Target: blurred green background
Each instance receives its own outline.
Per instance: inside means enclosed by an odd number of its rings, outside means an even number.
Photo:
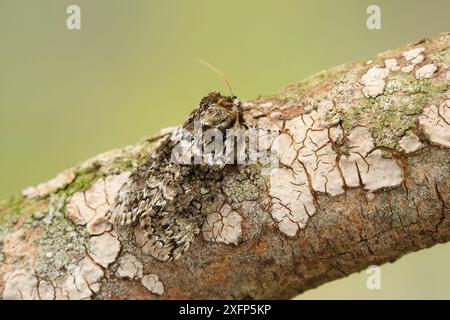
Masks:
[[[212,90],[227,90],[222,80],[194,60],[198,57],[206,59],[227,74],[237,95],[244,99],[275,92],[288,84],[335,65],[370,57],[379,52],[449,30],[450,1],[446,0],[414,1],[410,0],[394,1],[291,1],[227,1],[69,0],[0,0],[0,199],[26,187],[46,180],[65,168],[102,151],[132,143],[162,128],[180,123],[206,93]],[[407,256],[396,263],[382,266],[382,290],[366,289],[367,274],[361,273],[328,284],[304,294],[299,298],[450,298],[450,243]],[[81,7],[82,30],[70,32],[66,27],[66,7],[74,3]],[[371,3],[381,6],[382,30],[367,30],[366,25],[366,9]]]

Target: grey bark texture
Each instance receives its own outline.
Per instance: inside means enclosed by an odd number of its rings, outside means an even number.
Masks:
[[[139,225],[112,226],[106,219],[107,210],[115,203],[117,193],[133,171],[170,135],[171,129],[133,145],[101,154],[67,170],[48,182],[25,189],[22,194],[0,202],[0,292],[3,299],[277,299],[291,298],[304,291],[364,269],[371,265],[392,262],[405,254],[448,241],[450,237],[449,149],[450,145],[450,34],[446,33],[398,49],[379,54],[371,60],[339,66],[287,87],[277,94],[242,102],[245,121],[250,127],[279,131],[279,135],[267,143],[270,149],[276,145],[280,161],[274,169],[258,164],[225,167],[222,179],[217,182],[214,200],[201,208],[206,215],[200,231],[187,250],[174,260],[162,261],[154,257],[154,247]]]

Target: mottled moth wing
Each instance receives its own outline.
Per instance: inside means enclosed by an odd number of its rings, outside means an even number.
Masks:
[[[171,159],[172,148],[180,141],[167,137],[157,149],[148,157],[147,161],[136,169],[119,191],[115,203],[109,210],[109,218],[111,222],[126,225],[138,221],[148,236],[150,243],[152,256],[163,261],[175,259],[188,248],[190,244],[200,231],[206,215],[203,208],[214,199],[222,174],[223,166],[204,164],[176,164]],[[214,92],[202,99],[198,109],[193,112],[181,128],[192,133],[194,121],[199,121],[203,129],[214,128],[224,131],[234,125],[240,114],[240,101],[233,97],[223,97],[218,93]]]

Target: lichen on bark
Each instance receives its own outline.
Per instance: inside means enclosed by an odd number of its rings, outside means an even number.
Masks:
[[[450,107],[449,83],[450,34],[443,34],[433,38],[376,56],[370,61],[344,65],[289,86],[278,94],[243,102],[244,118],[249,126],[270,130],[280,130],[280,135],[267,143],[279,151],[279,165],[274,170],[259,164],[227,167],[218,185],[216,198],[206,209],[205,222],[190,248],[177,261],[165,262],[152,258],[152,247],[141,228],[113,226],[106,223],[105,212],[114,202],[116,192],[132,171],[145,161],[167,134],[162,133],[131,146],[105,153],[67,170],[48,182],[24,190],[23,194],[0,203],[0,291],[4,299],[105,299],[144,298],[155,299],[190,298],[289,298],[303,291],[360,270],[370,265],[392,261],[410,252],[450,240],[450,191],[449,187]]]

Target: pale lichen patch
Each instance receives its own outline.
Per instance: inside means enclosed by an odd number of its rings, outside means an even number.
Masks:
[[[375,97],[383,93],[384,88],[385,84],[385,78],[389,75],[390,71],[389,68],[382,68],[375,66],[366,71],[368,72],[361,77],[361,82],[364,86],[363,88],[363,92],[366,97]]]
[[[392,159],[387,159],[382,157],[382,151],[378,149],[369,154],[365,159],[367,163],[367,170],[361,172],[361,178],[365,189],[369,191],[374,191],[382,188],[386,188],[399,186],[402,182],[402,171],[399,165]]]
[[[422,145],[423,146],[418,137],[413,133],[409,133],[403,137],[402,138],[399,142],[399,149],[406,154],[415,152],[421,149]]]
[[[351,132],[347,138],[348,140],[347,146],[348,144],[349,151],[363,156],[364,158],[372,150],[375,148],[374,141],[369,131],[366,127],[355,127]]]
[[[278,138],[278,146],[281,152],[280,157],[281,168],[271,170],[269,195],[271,199],[271,211],[272,217],[282,232],[289,236],[295,236],[298,230],[305,227],[310,216],[315,213],[314,192],[322,192],[334,196],[344,194],[344,186],[351,187],[363,187],[370,192],[383,188],[397,186],[402,182],[402,172],[395,160],[382,158],[381,150],[375,150],[375,144],[372,135],[367,127],[355,127],[346,138],[346,142],[343,146],[344,131],[338,125],[340,121],[329,121],[338,115],[327,116],[333,112],[333,104],[328,100],[320,100],[310,112],[286,121],[284,131]],[[337,150],[342,153],[338,157]]]
[[[114,262],[121,248],[119,240],[115,237],[109,233],[105,233],[99,236],[94,236],[90,238],[89,243],[89,254],[95,262],[106,268],[110,263]]]
[[[348,187],[357,187],[362,183],[365,189],[369,191],[374,191],[382,188],[398,186],[402,181],[402,171],[398,164],[392,159],[383,159],[381,150],[377,149],[374,150],[374,142],[367,128],[363,127],[357,127],[351,133],[348,138],[347,146],[349,151],[349,155],[343,155],[339,162],[343,177]]]
[[[431,105],[425,108],[423,112],[419,118],[419,123],[421,128],[430,141],[431,143],[445,147],[450,148],[450,100],[447,100],[439,106]]]
[[[277,149],[277,153],[279,157],[279,162],[287,166],[291,166],[297,155],[297,151],[295,149],[293,145],[294,142],[291,136],[285,133],[283,133],[276,137],[273,144]]]
[[[109,233],[107,241],[102,241],[105,237],[88,237],[110,230],[110,226],[104,224],[97,217],[101,218],[109,205],[113,202],[118,189],[127,178],[130,170],[145,157],[154,143],[145,141],[134,146],[102,155],[75,168],[67,170],[48,182],[24,191],[24,195],[7,204],[7,215],[3,214],[4,208],[0,208],[4,222],[11,220],[11,230],[0,229],[0,275],[3,280],[0,287],[4,299],[89,299],[100,290],[100,281],[104,275],[104,268],[114,261],[121,247],[119,242]],[[82,210],[83,214],[69,216],[67,206],[77,204]],[[137,274],[142,277],[142,271]]]
[[[93,218],[95,214],[95,210],[88,207],[85,202],[84,193],[82,192],[76,192],[72,197],[67,207],[68,218],[73,222],[78,225],[84,225]]]
[[[433,64],[427,64],[416,70],[415,75],[417,79],[420,79],[431,78],[438,68]]]
[[[81,262],[74,270],[68,273],[62,280],[58,281],[58,292],[57,299],[81,300],[90,299],[91,295],[99,291],[100,289],[100,280],[103,276],[103,270],[99,266],[92,262],[89,258],[84,258]]]
[[[40,300],[53,300],[56,298],[56,294],[54,285],[49,281],[44,280],[40,280],[38,284],[38,296]]]
[[[281,168],[273,169],[270,176],[270,190],[269,194],[272,199],[272,206],[271,213],[273,218],[278,225],[280,231],[291,237],[296,235],[298,230],[305,227],[309,217],[315,213],[316,208],[313,202],[314,200],[309,188],[306,174],[302,166],[297,165],[294,169],[283,169]]]
[[[425,57],[422,55],[418,55],[418,56],[411,60],[411,63],[415,65],[418,64],[419,64],[424,61]]]
[[[400,69],[400,68],[396,59],[394,58],[389,58],[391,59],[387,59],[383,62],[385,62],[385,67],[391,71],[396,71]]]
[[[25,270],[16,270],[5,275],[4,279],[4,283],[3,300],[33,300],[38,299],[38,293],[37,289],[38,281],[36,277],[32,272]]]
[[[114,202],[115,197],[122,184],[126,181],[130,173],[126,171],[118,175],[109,176],[105,179],[100,179],[90,188],[83,192],[78,192],[73,195],[67,207],[68,218],[78,225],[86,225],[87,231],[92,235],[98,235],[110,230],[111,226],[106,219],[106,213],[108,209]]]
[[[226,203],[221,206],[219,210],[208,215],[202,228],[202,233],[205,240],[215,242],[219,242],[227,244],[233,244],[237,245],[242,232],[241,225],[242,217],[227,204]]]
[[[164,292],[164,287],[163,283],[159,280],[158,276],[154,274],[147,274],[142,277],[141,281],[144,287],[151,292],[157,295],[162,295]]]
[[[327,115],[333,108],[333,104],[328,100],[323,100],[317,103],[317,108],[310,113],[290,120],[286,122],[286,131],[289,132],[293,140],[290,153],[294,155],[294,159],[304,166],[311,179],[311,186],[315,191],[328,193],[333,196],[343,193],[343,183],[336,165],[336,155],[332,145],[342,138],[342,130],[336,125],[341,121],[337,114],[328,118]],[[292,160],[290,165],[280,159],[280,162],[292,168]]]
[[[132,280],[136,278],[142,278],[143,274],[143,265],[141,261],[134,255],[129,253],[125,253],[119,260],[119,266],[117,271],[117,275],[121,278],[127,278]]]
[[[414,65],[410,64],[411,65],[407,65],[401,68],[401,71],[405,73],[408,73],[414,70]]]
[[[421,47],[417,48],[414,48],[406,51],[402,53],[402,54],[406,61],[409,61],[414,59],[418,56],[425,51],[425,49]]]
[[[303,144],[303,148],[299,148],[297,159],[305,166],[306,170],[310,177],[311,186],[315,191],[327,193],[333,196],[344,193],[343,184],[338,168],[336,166],[336,154],[333,148],[332,142],[330,139],[330,132],[327,130],[311,130],[308,135],[308,137]],[[340,137],[340,132],[338,132],[336,137]]]
[[[105,180],[105,192],[107,196],[106,199],[109,204],[113,204],[115,200],[115,198],[118,192],[121,187],[125,182],[127,180],[131,173],[130,171],[125,171],[123,172],[122,172],[118,175],[112,175],[108,176]]]

